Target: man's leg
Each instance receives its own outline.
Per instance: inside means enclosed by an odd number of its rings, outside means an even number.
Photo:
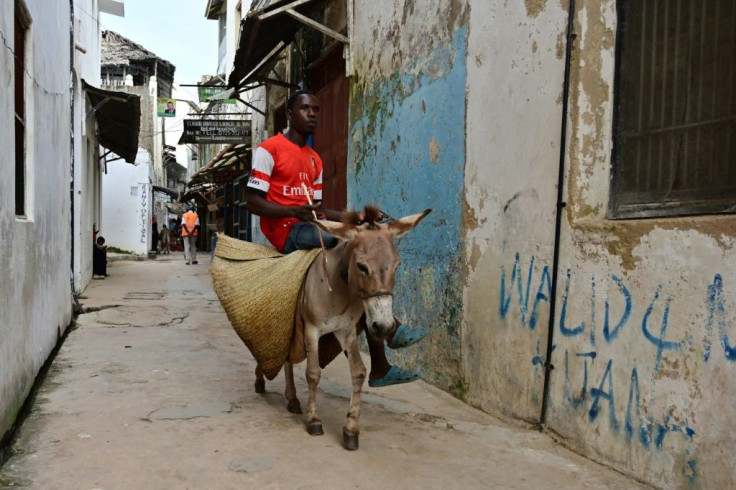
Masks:
[[[421,378],[421,373],[417,370],[406,370],[397,366],[391,365],[387,359],[385,352],[385,340],[374,338],[368,331],[365,324],[365,315],[363,315],[359,323],[359,327],[365,331],[371,359],[371,364],[369,376],[369,386],[374,387],[380,387],[411,382]],[[396,325],[399,325],[398,320]]]
[[[191,264],[190,251],[190,247],[189,236],[185,236],[183,237],[184,247],[184,257],[187,264]]]
[[[192,235],[190,237],[191,242],[190,243],[190,255],[192,264],[194,264],[198,263],[197,260],[197,237]]]
[[[335,237],[318,229],[314,224],[307,222],[298,222],[293,226],[287,239],[284,248],[283,253],[290,253],[296,250],[320,248],[321,244],[318,232],[322,234],[322,239],[326,248],[331,248],[337,245],[338,241]]]

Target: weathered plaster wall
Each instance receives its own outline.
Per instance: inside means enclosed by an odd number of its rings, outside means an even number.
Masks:
[[[399,353],[403,365],[421,367],[426,378],[455,392],[465,390],[459,371],[460,354],[459,331],[462,314],[461,295],[461,229],[463,177],[465,162],[466,64],[469,12],[462,1],[398,1],[389,6],[385,2],[355,1],[356,22],[352,45],[354,73],[351,83],[351,93],[348,162],[348,206],[358,207],[374,203],[396,218],[431,208],[435,210],[412,233],[401,240],[399,248],[402,259],[395,290],[395,311],[398,317],[429,329],[431,336],[416,347]]]
[[[374,201],[396,216],[433,206],[436,211],[399,245],[405,263],[400,272],[396,310],[404,317],[430,326],[431,336],[399,361],[422,365],[426,377],[487,411],[533,422],[540,420],[551,291],[561,127],[568,0],[526,0],[522,2],[397,2],[392,8],[366,1],[356,1],[350,124],[349,205],[358,206]],[[735,222],[734,216],[608,221],[616,16],[614,0],[579,0],[576,6],[563,198],[565,206],[561,233],[547,429],[575,450],[661,488],[729,488],[736,480],[734,461],[736,405],[736,285]]]
[[[468,61],[468,110],[467,131],[468,161],[466,165],[463,222],[466,239],[464,258],[468,265],[467,285],[464,291],[465,322],[463,332],[463,373],[468,382],[468,402],[487,410],[531,421],[538,420],[541,409],[544,374],[543,362],[548,330],[550,267],[553,255],[556,188],[558,172],[564,63],[562,40],[566,24],[566,10],[557,2],[492,2],[474,1],[472,7]],[[535,281],[528,281],[532,272]]]
[[[617,18],[614,0],[579,2],[575,15],[576,42],[572,66],[570,137],[566,178],[568,204],[561,249],[560,306],[555,332],[554,373],[551,389],[549,426],[580,451],[663,488],[729,488],[736,482],[736,466],[731,452],[736,446],[736,384],[732,381],[736,375],[736,252],[736,219],[732,216],[611,221],[605,217],[609,196],[615,34]]]
[[[0,282],[0,436],[8,429],[30,389],[38,372],[60,336],[71,322],[70,235],[70,110],[69,3],[25,0],[32,19],[29,38],[26,81],[28,211],[26,218],[15,217],[14,109],[13,2],[0,2],[0,29],[7,44],[0,47],[0,78],[3,89],[0,93],[0,128],[0,168],[4,177],[0,180],[0,248],[3,252],[3,273]]]

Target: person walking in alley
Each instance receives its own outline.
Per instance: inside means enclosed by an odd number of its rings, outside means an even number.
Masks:
[[[193,205],[190,205],[187,212],[182,217],[181,233],[184,244],[184,253],[187,266],[188,265],[198,263],[197,258],[197,250],[196,245],[199,232],[200,224],[198,216]]]
[[[151,251],[158,254],[159,250],[159,235],[157,219],[155,215],[153,215],[152,220],[152,238]]]
[[[162,224],[160,233],[161,251],[162,254],[170,254],[170,248],[171,232],[169,227]]]
[[[252,168],[246,190],[248,207],[251,212],[261,217],[260,224],[262,232],[280,253],[289,253],[299,249],[308,249],[320,247],[320,232],[326,247],[334,247],[338,242],[337,238],[321,231],[311,223],[314,211],[329,220],[341,221],[343,212],[322,208],[322,161],[316,152],[306,144],[308,139],[315,129],[320,106],[316,96],[310,91],[298,90],[288,98],[286,111],[289,127],[283,132],[266,140],[253,152]],[[371,359],[369,384],[372,388],[410,382],[420,378],[420,371],[408,370],[390,364],[386,357],[384,340],[372,338],[365,327],[365,315],[360,321],[360,325],[366,332]],[[424,328],[413,328],[396,321],[393,332],[389,334],[388,346],[395,349],[411,345],[422,339],[427,333]],[[309,204],[308,198],[302,189],[302,185],[306,185],[310,194],[314,196],[314,205]]]

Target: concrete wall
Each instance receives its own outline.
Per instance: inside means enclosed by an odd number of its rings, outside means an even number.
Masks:
[[[138,255],[146,255],[151,248],[151,218],[153,207],[153,191],[151,186],[153,175],[151,157],[146,150],[139,148],[134,166],[121,160],[109,163],[107,173],[103,177],[103,192],[105,203],[103,210],[102,223],[100,234],[105,237],[107,245]]]
[[[36,375],[60,336],[71,322],[72,315],[70,233],[70,191],[69,187],[71,146],[70,105],[70,7],[68,2],[49,2],[42,0],[25,0],[32,20],[28,37],[26,87],[26,105],[27,217],[15,216],[14,101],[14,60],[12,50],[14,43],[14,2],[0,2],[0,27],[8,47],[0,47],[0,75],[3,87],[0,93],[0,133],[0,170],[4,178],[0,179],[0,247],[3,252],[4,270],[0,285],[0,431],[3,435],[15,418],[20,407],[31,388]]]
[[[436,211],[399,244],[402,260],[397,286],[396,313],[430,329],[430,338],[403,354],[402,364],[421,366],[426,378],[485,410],[511,419],[540,422],[553,273],[558,279],[553,329],[552,366],[547,429],[574,450],[661,488],[725,488],[733,485],[736,406],[736,345],[735,220],[733,216],[612,221],[606,218],[609,195],[616,15],[614,0],[577,1],[575,15],[569,115],[564,164],[564,201],[558,270],[553,270],[556,200],[559,166],[568,1],[543,0],[504,2],[434,0],[385,3],[355,0],[348,190],[351,207],[374,201],[395,217],[432,206]]]

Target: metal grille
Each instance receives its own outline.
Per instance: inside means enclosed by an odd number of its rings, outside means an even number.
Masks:
[[[619,20],[616,85],[615,143],[614,148],[611,217],[631,217],[732,212],[736,211],[736,95],[736,1],[729,0],[618,0]]]

